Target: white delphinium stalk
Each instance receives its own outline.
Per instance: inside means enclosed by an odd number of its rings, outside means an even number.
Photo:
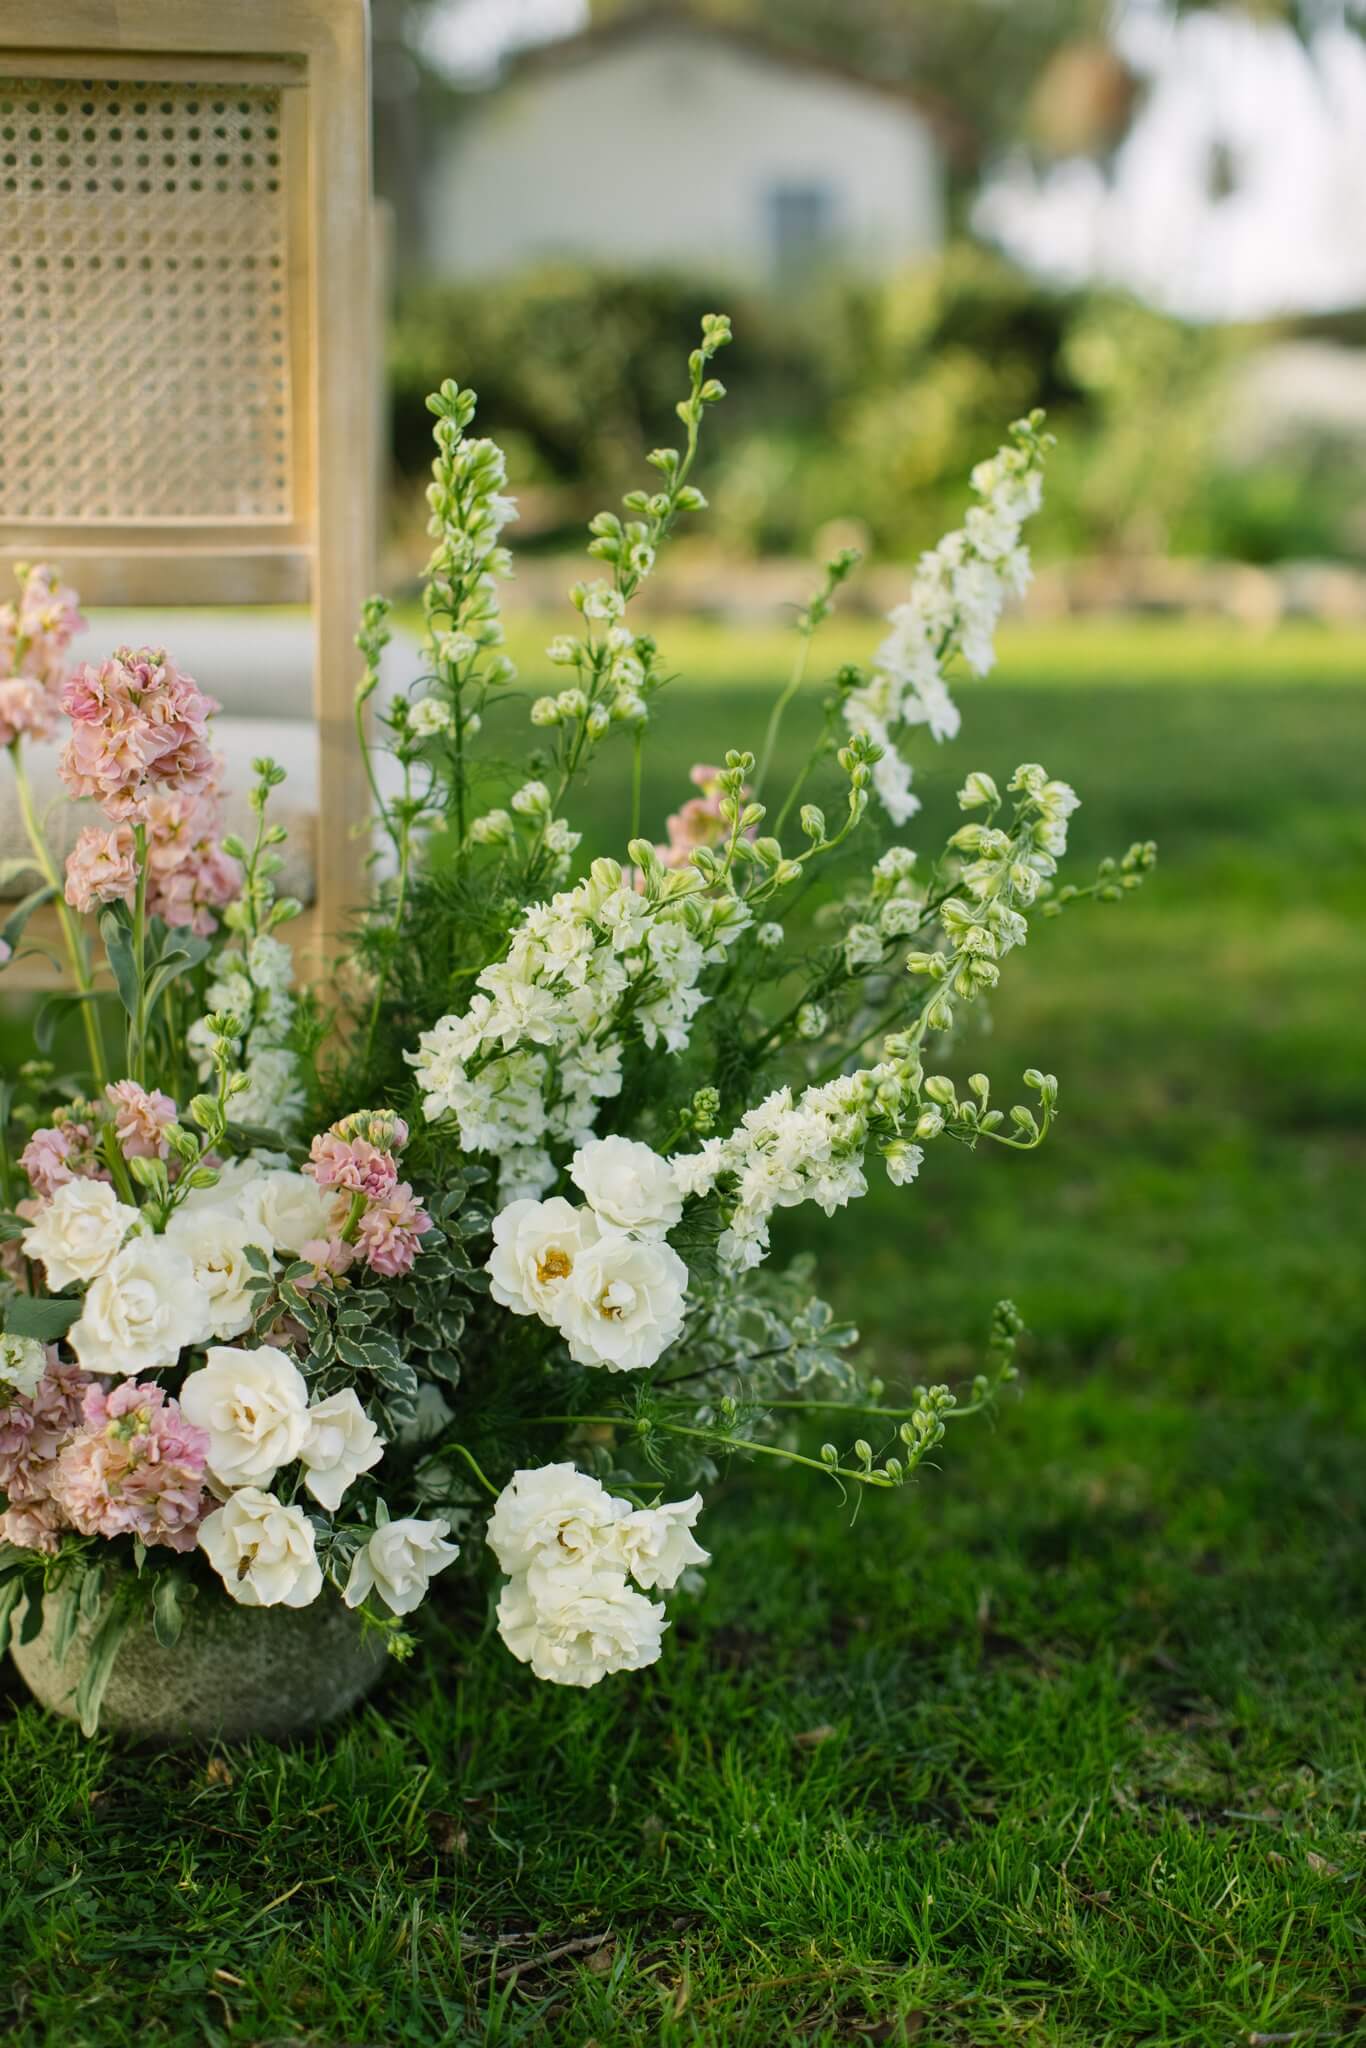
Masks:
[[[599,1103],[620,1091],[623,1038],[628,1027],[637,1030],[647,1046],[682,1051],[704,996],[697,984],[705,967],[721,961],[750,916],[734,895],[709,895],[697,873],[680,873],[657,900],[634,890],[618,862],[599,858],[583,883],[525,911],[505,956],[477,976],[477,993],[465,1011],[442,1018],[407,1057],[416,1071],[428,1121],[454,1116],[464,1150],[498,1155],[503,1196],[538,1194],[555,1178],[550,1146],[583,1146],[591,1137]]]
[[[516,1472],[500,1496],[488,1524],[487,1539],[508,1579],[498,1605],[498,1630],[510,1652],[548,1682],[588,1688],[614,1672],[644,1668],[659,1658],[665,1621],[664,1603],[648,1601],[638,1589],[670,1591],[687,1567],[709,1561],[690,1533],[701,1507],[701,1496],[638,1510],[569,1463]]]
[[[897,740],[906,729],[924,724],[937,742],[955,737],[961,721],[945,680],[945,667],[958,654],[974,674],[985,674],[994,662],[994,632],[1008,596],[1022,594],[1031,576],[1028,551],[1020,542],[1021,527],[1042,503],[1042,464],[1052,438],[1041,433],[1042,414],[1033,414],[1010,427],[1011,441],[972,471],[971,484],[980,502],[969,509],[963,525],[922,555],[913,575],[910,596],[888,616],[891,630],[878,649],[870,676],[846,696],[842,712],[851,731],[867,735],[885,750],[873,773],[874,788],[895,824],[904,823],[920,806],[911,791],[911,769],[898,750]]]

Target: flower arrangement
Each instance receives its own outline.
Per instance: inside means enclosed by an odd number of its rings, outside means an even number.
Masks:
[[[816,1294],[806,1260],[771,1257],[784,1210],[814,1203],[827,1217],[864,1193],[872,1162],[905,1187],[937,1141],[1034,1149],[1055,1117],[1057,1082],[1031,1069],[1024,1101],[997,1108],[987,1076],[944,1071],[1035,917],[1137,888],[1154,852],[1140,845],[1081,885],[1057,883],[1076,794],[1035,764],[963,779],[962,822],[936,860],[921,860],[897,835],[916,811],[906,736],[953,737],[952,665],[985,671],[1001,605],[1029,576],[1021,529],[1039,505],[1049,439],[1035,413],[975,472],[965,524],[923,557],[872,661],[829,679],[820,739],[785,793],[771,788],[782,724],[856,554],[838,554],[796,622],[794,667],[758,745],[696,767],[659,844],[642,829],[641,762],[669,667],[630,609],[680,518],[704,506],[692,474],[729,324],[711,316],[691,357],[682,446],[655,451],[655,483],[591,522],[592,577],[572,589],[576,626],[548,648],[565,686],[530,703],[531,747],[515,775],[480,730],[518,713],[497,603],[512,505],[498,447],[471,434],[475,397],[449,382],[429,402],[436,423],[422,677],[383,709],[376,699],[390,608],[372,599],[361,622],[357,731],[373,790],[378,877],[326,1002],[294,986],[271,797],[282,771],[257,761],[251,840],[223,833],[210,701],[162,649],[126,649],[66,673],[78,602],[50,568],[30,569],[0,620],[0,732],[17,776],[37,883],[4,925],[0,961],[30,943],[29,918],[53,904],[71,976],[36,1018],[34,1055],[1,1089],[0,1626],[101,1615],[77,1703],[89,1729],[124,1632],[140,1612],[174,1646],[196,1596],[267,1608],[340,1599],[399,1656],[413,1646],[407,1619],[456,1557],[498,1564],[497,1633],[540,1679],[582,1687],[660,1656],[668,1593],[708,1558],[695,1535],[706,1485],[739,1454],[786,1461],[853,1490],[901,1488],[960,1418],[987,1409],[1013,1377],[1019,1316],[999,1304],[984,1369],[965,1394],[919,1386],[898,1406],[850,1360],[857,1333]],[[580,864],[568,807],[604,747],[629,747],[634,815],[625,855]],[[60,733],[62,781],[101,812],[59,869],[29,795],[24,752]],[[818,1453],[792,1434],[806,1411],[831,1417]],[[80,1020],[82,1071],[51,1057]]]

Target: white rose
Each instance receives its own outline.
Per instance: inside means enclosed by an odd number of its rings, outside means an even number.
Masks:
[[[250,1607],[283,1606],[298,1608],[312,1603],[322,1590],[322,1573],[316,1558],[314,1530],[301,1509],[280,1503],[273,1495],[255,1487],[242,1487],[201,1523],[197,1541],[234,1601]]]
[[[672,1590],[687,1567],[709,1563],[709,1555],[693,1538],[691,1530],[702,1507],[702,1496],[696,1493],[687,1500],[625,1514],[613,1531],[616,1550],[626,1571],[644,1589]]]
[[[578,1208],[558,1196],[545,1201],[521,1199],[509,1203],[493,1221],[494,1252],[487,1264],[493,1299],[519,1315],[534,1314],[553,1326],[556,1321],[555,1303],[584,1247],[596,1240],[600,1232],[591,1212]]]
[[[538,1562],[556,1560],[568,1564],[597,1563],[629,1504],[608,1494],[599,1481],[566,1462],[517,1471],[499,1497],[487,1526],[486,1539],[504,1571],[516,1575]]]
[[[237,1202],[252,1242],[261,1244],[269,1251],[297,1254],[306,1242],[328,1237],[335,1225],[338,1208],[337,1199],[323,1192],[311,1177],[285,1169],[259,1174],[243,1188]]]
[[[348,1487],[360,1474],[372,1468],[383,1457],[384,1441],[353,1390],[347,1389],[313,1405],[308,1411],[308,1431],[299,1454],[305,1467],[304,1482],[309,1492],[326,1510],[335,1514]]]
[[[425,1597],[430,1580],[459,1555],[459,1545],[445,1541],[450,1525],[444,1520],[423,1521],[409,1518],[389,1522],[376,1529],[366,1546],[356,1554],[343,1596],[347,1605],[355,1608],[374,1590],[395,1615],[405,1615],[413,1611]]]
[[[175,1365],[183,1348],[204,1343],[210,1335],[209,1305],[187,1254],[163,1237],[142,1236],[124,1246],[86,1292],[81,1316],[69,1331],[68,1341],[83,1369],[97,1374],[130,1377]]]
[[[662,1235],[681,1219],[683,1203],[670,1163],[646,1145],[617,1135],[590,1141],[576,1152],[568,1171],[601,1222],[615,1228],[647,1235]]]
[[[177,1245],[189,1257],[197,1279],[207,1298],[211,1337],[219,1339],[238,1336],[250,1327],[255,1301],[247,1286],[254,1272],[246,1257],[247,1246],[254,1242],[246,1224],[229,1209],[205,1208],[173,1215],[166,1232],[166,1241]]]
[[[579,1254],[568,1283],[555,1297],[555,1319],[576,1362],[617,1372],[640,1370],[653,1365],[682,1330],[688,1273],[683,1261],[666,1243],[608,1234]]]
[[[43,1264],[49,1286],[55,1291],[74,1284],[87,1285],[106,1269],[130,1229],[139,1221],[139,1210],[120,1202],[109,1183],[75,1178],[61,1186],[44,1205],[22,1237],[24,1255]]]
[[[282,1351],[269,1346],[246,1350],[215,1345],[207,1351],[205,1365],[187,1377],[178,1396],[185,1419],[208,1432],[210,1441],[206,1464],[210,1478],[222,1489],[267,1485],[279,1470],[298,1458],[309,1433],[307,1388],[302,1373]]]
[[[628,1585],[620,1570],[559,1569],[514,1576],[504,1588],[498,1607],[498,1630],[508,1650],[544,1681],[583,1688],[597,1684],[605,1675],[652,1665],[660,1656],[665,1611],[663,1603],[652,1603]]]
[[[46,1372],[46,1348],[36,1339],[0,1333],[0,1405],[6,1405],[13,1394],[28,1398],[35,1393]]]

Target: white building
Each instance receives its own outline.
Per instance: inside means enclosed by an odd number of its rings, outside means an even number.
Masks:
[[[623,267],[674,268],[769,282],[793,277],[826,259],[849,269],[887,271],[939,247],[944,230],[943,151],[950,132],[941,113],[919,97],[795,53],[752,33],[701,23],[671,9],[632,14],[521,56],[501,84],[468,100],[440,151],[426,193],[429,266],[439,274],[470,277],[563,256]]]

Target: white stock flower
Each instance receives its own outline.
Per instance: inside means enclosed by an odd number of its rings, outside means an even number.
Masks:
[[[356,1553],[343,1597],[348,1606],[357,1607],[373,1589],[396,1616],[411,1613],[425,1597],[431,1579],[459,1556],[459,1545],[444,1540],[449,1534],[449,1523],[441,1519],[426,1521],[411,1518],[391,1521],[377,1528],[364,1548]]]
[[[555,1297],[555,1323],[568,1343],[571,1357],[578,1363],[617,1372],[641,1370],[653,1365],[679,1334],[683,1326],[688,1272],[683,1260],[664,1242],[609,1234],[580,1251],[567,1284]]]
[[[693,1494],[689,1499],[628,1513],[617,1523],[613,1532],[614,1545],[631,1577],[645,1590],[672,1590],[687,1567],[709,1563],[709,1555],[690,1534],[703,1505],[701,1494]]]
[[[309,1433],[307,1385],[296,1365],[280,1350],[269,1345],[247,1350],[215,1345],[207,1351],[205,1365],[187,1377],[178,1396],[184,1417],[210,1435],[206,1467],[213,1482],[222,1489],[267,1485],[278,1471],[298,1458]]]
[[[683,1205],[669,1162],[643,1143],[615,1135],[590,1141],[573,1155],[568,1174],[600,1221],[613,1229],[660,1237],[681,1219]]]
[[[141,1236],[125,1245],[87,1290],[81,1315],[67,1336],[81,1366],[91,1373],[128,1377],[154,1372],[175,1364],[184,1348],[205,1342],[210,1334],[209,1302],[187,1254],[164,1238]]]
[[[599,1481],[565,1462],[517,1471],[501,1493],[487,1525],[486,1538],[504,1571],[513,1576],[542,1561],[578,1565],[596,1562],[629,1505],[607,1493]]]
[[[234,1601],[249,1607],[283,1606],[298,1608],[311,1604],[322,1590],[322,1573],[316,1558],[314,1530],[301,1508],[284,1505],[271,1494],[252,1485],[235,1491],[224,1505],[207,1516],[198,1530],[198,1543]]]
[[[327,1237],[335,1224],[339,1205],[336,1198],[322,1191],[311,1177],[288,1169],[259,1173],[242,1189],[237,1203],[249,1233],[249,1241],[261,1245],[266,1251],[298,1255],[304,1243]]]
[[[543,1202],[524,1198],[511,1202],[493,1220],[494,1252],[487,1263],[493,1300],[521,1315],[535,1314],[548,1323],[555,1324],[557,1298],[572,1274],[579,1255],[599,1235],[594,1215],[557,1196]]]
[[[247,1286],[254,1272],[246,1257],[246,1247],[254,1241],[243,1219],[228,1209],[200,1208],[173,1214],[165,1238],[188,1255],[207,1302],[211,1336],[219,1340],[239,1335],[250,1327],[255,1301]]]
[[[553,1683],[588,1689],[609,1674],[643,1668],[659,1659],[665,1614],[663,1603],[652,1603],[628,1585],[621,1571],[567,1569],[514,1577],[505,1586],[497,1608],[499,1633],[513,1657],[530,1665],[535,1677]]]
[[[21,1238],[25,1256],[43,1264],[49,1287],[55,1291],[76,1284],[86,1286],[108,1267],[130,1229],[140,1220],[138,1210],[119,1201],[109,1183],[77,1178],[64,1183],[43,1205]]]
[[[310,1406],[307,1416],[308,1432],[298,1453],[305,1468],[304,1483],[310,1493],[328,1512],[335,1513],[352,1481],[381,1461],[385,1443],[353,1390],[348,1388]]]
[[[36,1339],[0,1333],[0,1405],[4,1404],[13,1393],[26,1398],[34,1394],[46,1371],[46,1348]]]

